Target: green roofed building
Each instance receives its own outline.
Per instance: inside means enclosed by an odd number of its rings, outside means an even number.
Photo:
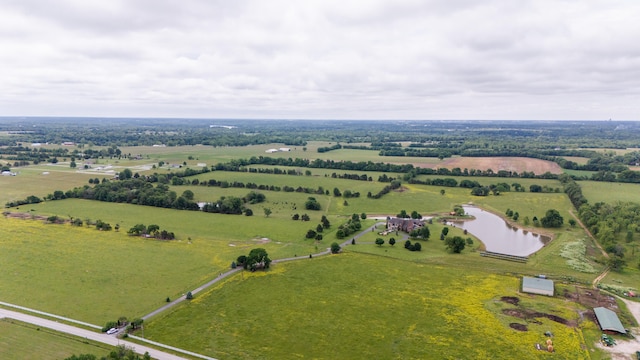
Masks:
[[[539,294],[549,296],[554,296],[554,284],[552,280],[544,279],[541,278],[523,277],[522,286],[522,291],[528,293]]]
[[[598,307],[593,309],[598,323],[603,331],[614,331],[619,333],[626,334],[626,331],[615,312],[610,310],[603,307]]]

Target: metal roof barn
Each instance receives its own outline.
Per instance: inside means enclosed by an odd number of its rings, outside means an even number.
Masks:
[[[537,278],[527,277],[523,277],[522,288],[523,292],[543,295],[550,296],[554,296],[554,284],[552,280]]]
[[[619,333],[626,334],[626,330],[620,321],[617,315],[614,311],[607,309],[603,307],[598,307],[593,309],[599,325],[603,331],[614,331]]]

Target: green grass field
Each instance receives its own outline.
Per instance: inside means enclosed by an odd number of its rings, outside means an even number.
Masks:
[[[105,345],[88,341],[84,339],[57,332],[44,328],[39,328],[35,326],[10,319],[0,319],[0,352],[3,360],[20,360],[25,359],[56,360],[63,359],[75,354],[94,354],[100,356],[106,355],[113,349]]]
[[[485,359],[508,358],[535,358],[584,359],[590,357],[581,347],[580,331],[543,318],[539,324],[528,322],[529,332],[519,332],[509,328],[509,323],[525,323],[520,319],[503,314],[501,309],[513,307],[499,300],[503,296],[523,296],[517,292],[519,281],[515,277],[491,275],[472,270],[461,272],[457,269],[389,259],[384,257],[348,253],[305,261],[275,265],[271,271],[236,276],[170,313],[156,319],[145,325],[145,336],[154,340],[188,348],[218,358],[269,358],[288,359],[309,357],[318,359],[355,358],[418,358],[425,359],[462,358]],[[571,304],[559,299],[543,299],[524,296],[525,307],[547,311],[571,320],[577,320],[578,316]],[[534,349],[535,342],[545,342],[544,331],[553,331],[556,353],[546,355]]]
[[[129,237],[121,232],[102,232],[88,228],[78,228],[67,225],[44,224],[39,221],[0,218],[0,248],[0,262],[5,270],[0,278],[0,293],[3,301],[17,304],[99,325],[123,315],[134,319],[162,305],[167,296],[174,298],[214,277],[229,265],[236,252],[231,247],[225,254],[223,247],[214,247],[203,241],[195,241],[190,244],[186,241],[163,242],[149,239]]]
[[[577,183],[581,186],[584,196],[588,199],[589,203],[605,202],[610,203],[619,202],[640,202],[640,184],[603,182],[591,181],[581,181]]]

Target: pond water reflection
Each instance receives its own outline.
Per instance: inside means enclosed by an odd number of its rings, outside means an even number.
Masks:
[[[511,226],[504,220],[498,216],[492,213],[473,206],[464,206],[465,212],[469,215],[474,216],[475,220],[455,222],[451,223],[458,228],[465,229],[483,242],[487,251],[518,256],[527,256],[539,250],[550,240],[548,237],[526,231]]]

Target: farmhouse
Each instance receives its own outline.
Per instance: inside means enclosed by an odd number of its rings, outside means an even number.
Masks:
[[[615,312],[610,310],[603,307],[598,307],[593,309],[595,315],[598,323],[602,331],[622,333],[620,334],[626,334],[626,331]]]
[[[393,218],[389,218],[387,222],[387,230],[392,231],[398,231],[410,232],[413,230],[420,228],[424,225],[425,221],[420,219]]]
[[[554,296],[554,284],[552,280],[544,279],[541,278],[523,277],[522,284],[522,291],[526,293],[530,293],[550,296]]]

